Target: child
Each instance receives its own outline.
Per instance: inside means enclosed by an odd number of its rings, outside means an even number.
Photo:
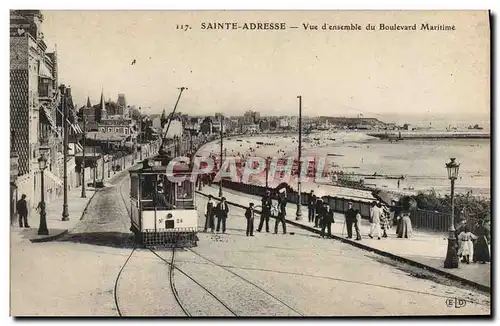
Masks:
[[[472,240],[478,239],[477,238],[477,237],[469,231],[468,227],[466,226],[463,230],[458,236],[459,246],[459,257],[462,257],[462,262],[466,262],[468,265],[470,262],[470,256],[473,256],[473,245]]]

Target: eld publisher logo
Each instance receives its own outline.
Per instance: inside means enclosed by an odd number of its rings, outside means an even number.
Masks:
[[[465,307],[466,303],[467,302],[463,299],[457,298],[450,298],[446,300],[446,305],[451,308],[451,307],[456,308],[460,308]]]

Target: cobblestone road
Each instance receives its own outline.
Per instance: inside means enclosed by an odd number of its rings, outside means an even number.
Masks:
[[[333,240],[322,239],[305,231],[288,226],[288,235],[255,232],[255,237],[246,237],[243,210],[231,207],[227,234],[199,233],[200,240],[197,248],[176,251],[175,264],[205,288],[204,290],[180,272],[175,272],[174,282],[181,304],[194,316],[254,316],[348,316],[490,314],[490,296],[457,285],[427,272],[398,263]],[[115,180],[115,186],[101,190],[92,201],[83,220],[66,238],[58,242],[41,244],[19,243],[12,246],[12,314],[17,315],[49,315],[116,316],[114,284],[119,270],[131,252],[133,247],[127,213],[119,190],[128,195],[128,175]],[[169,283],[169,266],[148,250],[142,249],[135,252],[121,275],[117,288],[119,306],[123,315],[180,316],[184,314],[174,299]],[[466,306],[459,309],[448,307],[445,301],[450,298],[459,298],[467,300]],[[199,226],[203,225],[202,211],[205,204],[205,197],[196,197],[200,215]],[[168,250],[160,250],[156,253],[170,262],[172,252]],[[233,313],[224,307],[222,301]]]

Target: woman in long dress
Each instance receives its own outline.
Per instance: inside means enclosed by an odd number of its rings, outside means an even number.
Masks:
[[[402,206],[402,210],[400,214],[400,226],[398,232],[398,238],[410,238],[412,235],[412,226],[410,216],[410,212],[416,209],[417,205],[415,200],[409,197],[403,197],[401,201]]]
[[[489,242],[489,230],[486,226],[483,221],[479,221],[474,234],[478,237],[474,245],[473,262],[479,262],[483,264],[490,261],[490,252],[488,244]]]
[[[469,231],[468,227],[465,227],[463,231],[458,235],[459,247],[459,257],[462,257],[462,262],[466,262],[468,265],[470,262],[470,258],[473,254],[473,244],[472,240],[478,239],[477,238],[477,237]]]
[[[412,226],[409,212],[405,212],[401,214],[400,221],[400,225],[398,234],[398,238],[411,238],[412,234]]]

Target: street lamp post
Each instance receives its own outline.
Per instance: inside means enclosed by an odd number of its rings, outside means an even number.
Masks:
[[[64,85],[62,85],[58,88],[60,89],[62,110],[63,112],[63,138],[64,136],[63,143],[63,204],[62,221],[69,221],[68,215],[69,217],[68,208],[68,176],[67,165],[68,147],[68,106],[66,102],[66,93],[67,91]]]
[[[298,152],[298,191],[297,189],[298,194],[297,205],[296,216],[296,220],[301,220],[302,213],[301,208],[302,204],[301,199],[301,161],[302,139],[302,96],[300,95],[296,97],[299,99],[299,119],[298,123],[299,127],[299,131]]]
[[[41,174],[41,200],[39,204],[40,223],[39,226],[38,235],[49,235],[46,219],[46,213],[44,195],[44,171],[46,167],[47,160],[43,152],[38,160],[38,161]]]
[[[108,166],[107,165],[108,171],[107,172],[108,178],[109,180],[111,173],[111,169],[110,165],[111,161],[110,158],[110,154],[108,154],[108,162],[107,160]],[[107,144],[107,152],[110,153],[110,150],[109,139],[108,137]]]
[[[268,183],[269,175],[269,167],[270,163],[270,159],[269,155],[266,159],[266,181],[265,179],[266,185],[266,190],[270,190],[268,189],[269,187]]]
[[[455,161],[455,158],[450,158],[450,162],[445,165],[448,171],[448,177],[451,182],[451,213],[449,223],[449,227],[448,246],[447,253],[444,264],[444,268],[448,268],[449,269],[454,268],[458,268],[458,260],[457,247],[458,243],[455,235],[454,218],[454,193],[455,181],[458,177],[459,168],[460,164]]]
[[[85,165],[86,161],[85,150],[86,127],[86,119],[84,115],[83,120],[83,130],[82,149],[82,154],[83,158],[82,163],[82,183],[81,198],[86,198],[85,179]]]
[[[93,158],[92,162],[93,174],[93,183],[94,191],[97,191],[96,183],[97,171],[97,161],[95,160],[96,154],[95,142],[94,141],[93,148]],[[94,134],[94,139],[95,141],[96,137]]]
[[[219,197],[220,199],[223,195],[222,186],[222,176],[223,156],[223,117],[221,114],[220,119],[220,163],[219,172],[220,176],[219,185]]]

